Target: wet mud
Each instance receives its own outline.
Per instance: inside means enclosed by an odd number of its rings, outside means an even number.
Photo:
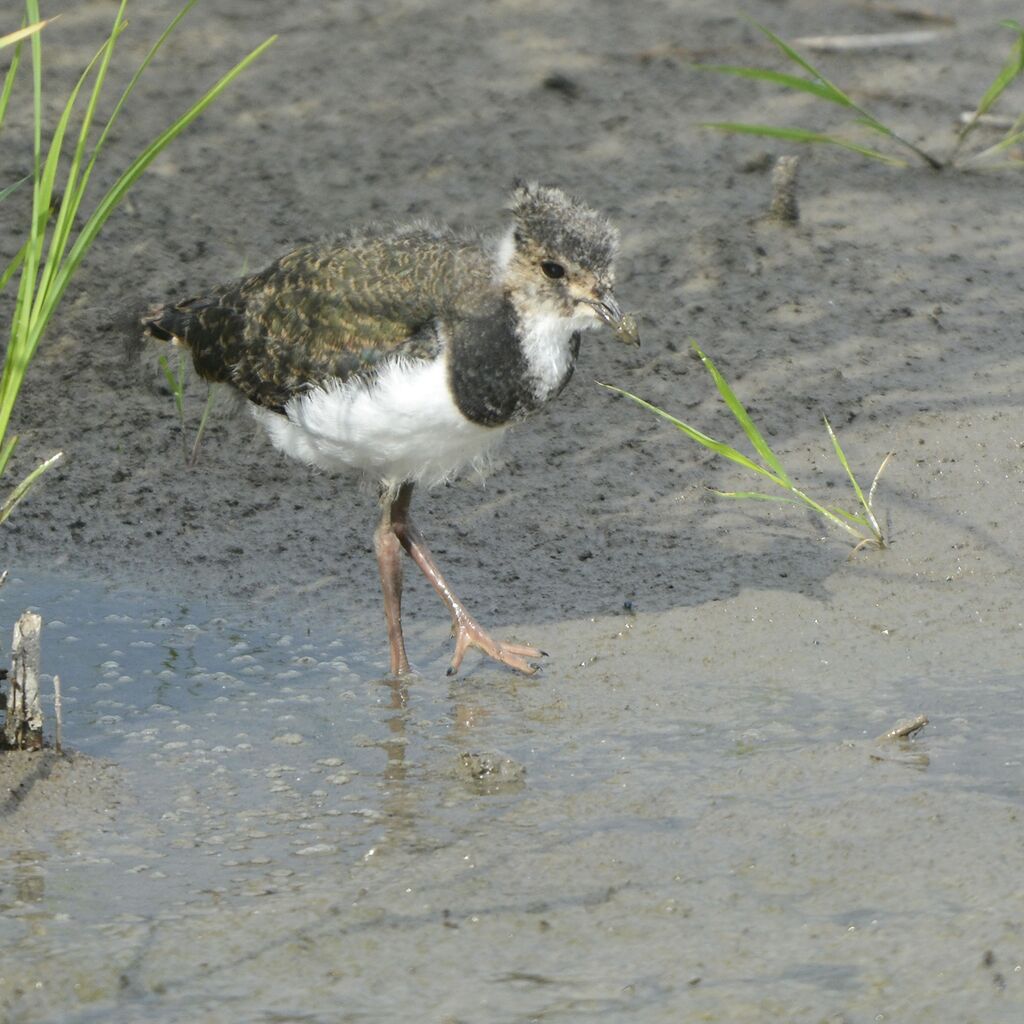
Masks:
[[[275,31],[279,41],[143,178],[88,258],[39,352],[17,409],[17,474],[58,448],[68,457],[4,528],[0,625],[33,606],[45,617],[44,672],[64,680],[66,760],[46,754],[0,760],[0,1018],[13,1022],[434,1021],[1017,1022],[1024,1007],[1024,941],[1020,931],[1023,440],[1020,173],[894,170],[837,150],[801,151],[796,225],[770,220],[771,166],[785,145],[700,131],[700,121],[741,120],[840,129],[845,111],[689,67],[691,62],[776,65],[770,45],[720,4],[569,4],[324,4],[205,0],[140,84],[110,149],[127,160],[231,63]],[[547,650],[543,673],[528,680],[474,658],[448,680],[448,621],[429,585],[409,572],[405,612],[415,679],[390,683],[372,540],[373,493],[284,461],[231,402],[220,401],[194,469],[186,468],[175,406],[153,357],[125,358],[125,326],[136,311],[260,267],[287,248],[357,222],[425,217],[498,229],[503,199],[516,176],[562,184],[611,216],[624,235],[616,295],[638,318],[640,350],[592,333],[570,387],[547,412],[513,432],[485,486],[469,477],[416,500],[418,523],[464,601],[494,633]],[[1020,14],[1009,1],[973,7],[937,0],[939,40],[893,50],[815,55],[833,78],[923,146],[948,149],[957,119],[989,86],[1013,39],[997,22]],[[846,539],[798,508],[725,502],[708,489],[749,489],[753,482],[594,380],[621,385],[723,439],[741,438],[688,344],[692,337],[716,361],[799,483],[830,501],[852,502],[820,417],[827,413],[862,481],[894,450],[875,501],[891,544],[849,559]],[[754,1],[743,10],[787,37],[906,28],[900,11],[879,4]],[[58,96],[91,57],[114,11],[95,1],[64,5],[46,40]],[[176,8],[159,0],[135,8],[122,51],[138,61]],[[0,168],[27,172],[32,149],[14,96]],[[0,259],[17,251],[18,194],[0,204]],[[206,392],[191,382],[185,438],[191,444]],[[930,722],[910,738],[879,739],[918,714]],[[1013,114],[1024,101],[1019,84],[1002,101]]]

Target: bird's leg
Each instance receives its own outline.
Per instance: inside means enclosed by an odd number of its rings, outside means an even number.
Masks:
[[[526,659],[544,656],[544,652],[531,646],[497,642],[490,637],[470,614],[453,592],[442,574],[409,514],[409,508],[413,487],[412,483],[404,483],[389,510],[391,529],[401,545],[425,575],[446,605],[452,617],[452,634],[456,641],[455,652],[447,674],[452,675],[457,671],[469,647],[475,647],[491,658],[525,674],[533,674],[539,667]]]
[[[401,556],[401,545],[393,527],[395,501],[386,493],[381,496],[381,518],[374,534],[374,545],[377,557],[383,595],[389,642],[391,675],[396,677],[408,674],[411,670],[405,648],[401,620],[402,571]]]

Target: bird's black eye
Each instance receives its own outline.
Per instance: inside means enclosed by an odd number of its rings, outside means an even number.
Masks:
[[[565,269],[560,263],[553,261],[542,261],[540,266],[545,275],[552,280],[563,278],[565,274]]]

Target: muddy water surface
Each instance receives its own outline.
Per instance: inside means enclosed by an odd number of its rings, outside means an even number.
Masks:
[[[35,603],[48,610],[44,667],[65,680],[65,735],[77,756],[40,772],[6,808],[0,855],[4,963],[3,1020],[14,1022],[481,1020],[1015,1020],[1024,989],[1020,920],[1021,713],[1017,678],[891,678],[866,692],[814,692],[806,678],[680,676],[670,657],[642,653],[672,622],[644,617],[566,626],[588,640],[588,659],[525,681],[486,667],[444,684],[440,655],[408,688],[383,681],[374,659],[318,629],[273,630],[239,612],[53,580],[12,580],[2,592],[4,612]],[[915,741],[875,742],[896,707],[926,706],[934,721]]]

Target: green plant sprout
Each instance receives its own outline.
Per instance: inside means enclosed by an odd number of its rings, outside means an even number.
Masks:
[[[184,360],[179,353],[176,371],[172,371],[168,360],[165,355],[160,356],[158,361],[175,402],[176,408],[184,431],[185,420],[184,399],[186,368]]]
[[[72,239],[93,170],[113,126],[141,76],[176,27],[199,0],[189,0],[155,42],[118,99],[108,119],[94,139],[94,121],[115,45],[128,23],[124,15],[128,0],[120,0],[110,33],[71,90],[44,155],[43,144],[42,50],[39,31],[46,23],[40,17],[38,0],[25,0],[25,27],[0,38],[0,47],[15,45],[14,55],[0,88],[0,130],[7,110],[25,41],[31,48],[33,115],[33,170],[27,180],[32,190],[32,210],[24,244],[0,274],[0,291],[20,273],[0,385],[0,477],[4,472],[19,438],[7,431],[15,402],[41,338],[74,275],[107,220],[151,161],[210,105],[230,83],[272,44],[276,36],[271,36],[216,82],[204,95],[139,153],[100,199]],[[12,490],[0,509],[0,515],[8,514],[58,456],[45,460]],[[83,90],[87,95],[76,142],[65,147],[72,116]],[[2,196],[7,196],[24,181],[2,187]],[[57,175],[64,168],[63,188],[57,189]]]
[[[179,352],[177,359],[177,368],[173,371],[166,356],[161,355],[158,360],[168,386],[174,399],[180,422],[183,450],[186,466],[193,468],[197,461],[200,447],[210,413],[215,403],[217,391],[213,385],[207,386],[207,396],[194,439],[190,449],[187,440],[187,432],[185,400],[187,373],[187,360],[184,354]]]
[[[893,451],[887,454],[875,475],[866,497],[857,481],[833,428],[825,416],[824,422],[836,454],[851,483],[863,514],[854,513],[836,506],[824,506],[796,486],[736,395],[709,357],[694,343],[693,348],[712,377],[722,397],[764,464],[760,464],[728,444],[714,439],[658,407],[621,388],[603,382],[600,386],[624,396],[668,421],[686,435],[710,450],[768,479],[788,495],[781,495],[750,491],[726,492],[711,488],[720,496],[737,499],[749,499],[807,506],[852,536],[856,542],[851,556],[866,547],[885,549],[886,543],[873,508],[876,487],[879,479],[893,457]]]
[[[786,42],[763,25],[750,20],[753,26],[770,40],[786,58],[811,77],[745,66],[696,64],[694,68],[765,81],[811,94],[822,100],[850,109],[857,115],[856,123],[907,149],[934,171],[955,165],[966,139],[1010,84],[1024,72],[1024,26],[1015,21],[1007,20],[999,23],[1018,34],[1009,56],[970,117],[958,131],[952,151],[944,160],[925,151],[900,135],[861,106]],[[906,168],[909,164],[908,160],[857,143],[842,136],[789,127],[731,122],[705,122],[700,126],[725,132],[774,137],[802,143],[834,145],[884,163]],[[1024,112],[997,143],[968,157],[965,163],[981,161],[1004,151],[1024,139]],[[1015,160],[1012,165],[1020,166],[1024,161]]]

